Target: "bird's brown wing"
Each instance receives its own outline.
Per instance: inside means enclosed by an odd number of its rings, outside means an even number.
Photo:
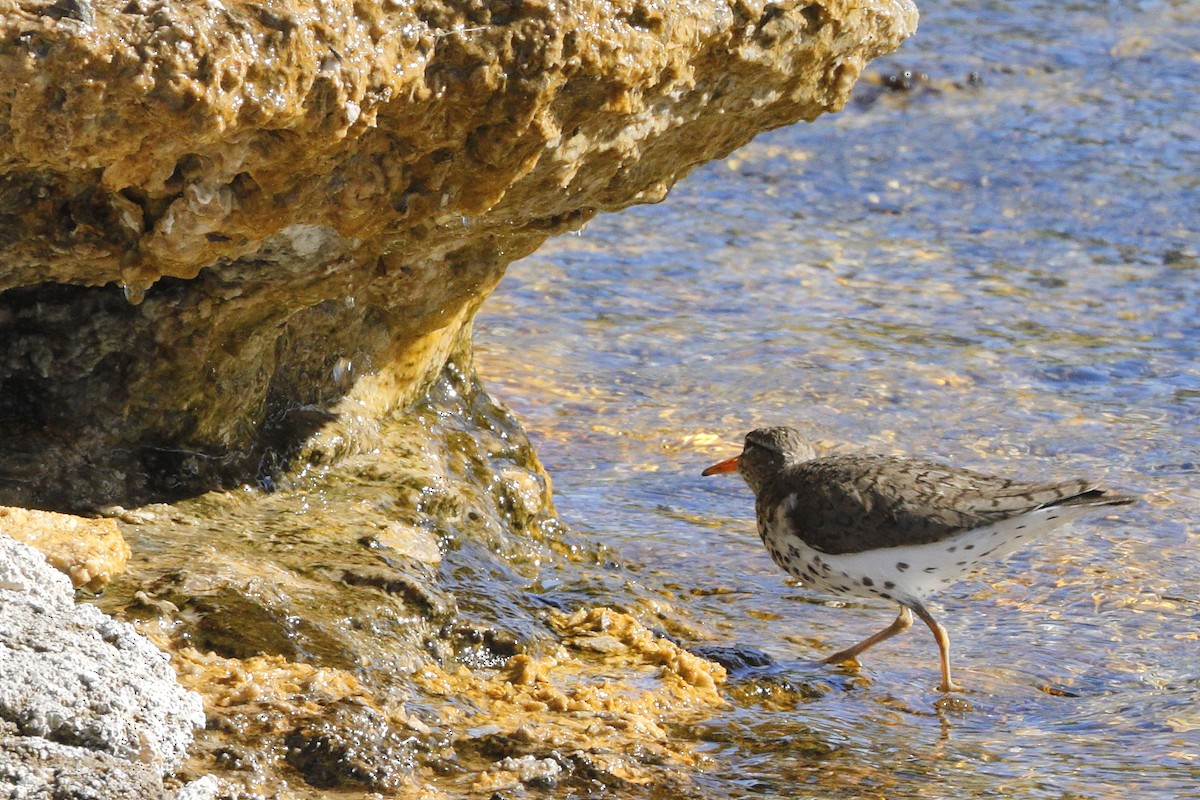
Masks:
[[[979,527],[1088,494],[1094,486],[1084,479],[1040,484],[1023,483],[921,460],[886,456],[846,454],[808,461],[785,472],[774,489],[780,503],[790,494],[788,518],[797,533],[813,548],[832,554],[939,541],[967,529]]]

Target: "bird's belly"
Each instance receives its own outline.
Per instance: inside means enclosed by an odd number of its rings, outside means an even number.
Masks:
[[[899,601],[920,601],[932,593],[956,582],[984,561],[998,560],[1008,555],[1033,536],[1064,523],[1085,510],[1070,509],[1068,513],[1052,515],[1039,511],[988,526],[967,530],[939,542],[872,549],[855,553],[829,554],[810,547],[781,524],[759,531],[776,564],[812,588],[826,593]]]
[[[885,599],[899,602],[923,600],[931,594],[956,582],[978,565],[980,558],[949,560],[941,557],[945,550],[934,545],[918,545],[877,549],[859,553],[827,554],[805,547],[797,551],[807,550],[809,555],[797,562],[793,554],[790,559],[774,559],[787,571],[815,590],[837,595]]]
[[[932,574],[908,574],[907,570],[897,568],[896,564],[906,564],[905,558],[910,558],[909,548],[902,547],[847,554],[828,554],[810,547],[798,539],[790,536],[781,541],[785,537],[763,537],[775,563],[812,590],[829,594],[900,601],[908,599],[920,599],[954,579],[932,580]]]

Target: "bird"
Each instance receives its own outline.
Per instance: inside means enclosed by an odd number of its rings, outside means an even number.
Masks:
[[[842,453],[819,457],[812,443],[791,426],[758,428],[746,434],[742,453],[704,469],[702,476],[738,472],[755,495],[758,533],[776,564],[811,588],[832,595],[883,599],[900,605],[899,615],[887,628],[822,660],[827,664],[855,663],[864,651],[910,628],[914,614],[928,626],[940,650],[941,692],[963,691],[952,679],[949,635],[924,605],[927,596],[954,583],[988,559],[1002,559],[1033,538],[1098,508],[1132,505],[1139,498],[1104,488],[1085,478],[1031,484],[915,458],[865,453]]]

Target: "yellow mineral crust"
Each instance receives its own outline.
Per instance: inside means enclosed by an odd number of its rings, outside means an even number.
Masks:
[[[652,778],[640,761],[694,765],[700,759],[687,742],[671,739],[665,725],[725,704],[718,688],[726,678],[724,667],[696,656],[651,632],[631,616],[602,607],[551,616],[550,623],[563,638],[563,645],[553,655],[537,657],[521,654],[511,657],[503,669],[487,676],[461,667],[451,673],[432,666],[417,673],[417,682],[428,692],[451,700],[441,711],[447,726],[465,732],[490,730],[548,751],[585,751],[591,764],[612,776],[634,783],[648,783]],[[515,785],[522,771],[507,759],[479,775],[471,789],[481,791]]]
[[[309,723],[338,725],[338,708],[366,706],[409,735],[433,735],[466,771],[450,781],[459,790],[487,793],[555,780],[582,762],[589,771],[631,784],[652,785],[665,769],[694,766],[703,761],[690,741],[671,736],[670,724],[703,718],[708,711],[726,704],[720,690],[727,676],[723,667],[694,655],[649,630],[630,615],[601,607],[553,615],[547,621],[562,639],[555,653],[539,656],[516,654],[499,670],[444,669],[431,664],[412,675],[428,725],[401,705],[383,700],[349,671],[296,662],[277,655],[234,659],[184,646],[171,647],[171,633],[151,623],[143,631],[170,653],[181,684],[202,694],[209,726],[201,738],[224,743],[218,751],[240,752],[257,765],[246,789],[265,790],[289,774],[287,737]],[[437,797],[442,789],[436,762],[444,756],[434,754],[394,789],[403,797]],[[212,771],[213,748],[201,746],[191,764],[197,774]],[[479,737],[497,735],[505,744],[496,752],[478,750]]]
[[[322,705],[353,695],[362,695],[366,690],[352,674],[343,670],[317,667],[276,656],[258,656],[247,659],[231,659],[185,647],[172,654],[173,664],[182,684],[202,695],[209,718],[232,713],[253,714],[271,729],[283,729],[267,721],[276,717],[278,723],[290,727],[298,716],[318,714]]]
[[[201,745],[194,748],[189,768],[196,775],[216,773],[240,783],[241,794],[278,796],[304,800],[328,797],[320,783],[310,786],[289,764],[289,737],[306,727],[320,729],[325,726],[353,737],[353,720],[382,720],[391,728],[424,735],[430,730],[401,705],[381,703],[352,673],[341,669],[314,666],[277,656],[257,656],[245,659],[226,658],[185,646],[170,653],[181,683],[202,695],[208,728],[198,736]],[[387,784],[388,796],[416,800],[444,800],[444,793],[415,779],[402,764],[394,767],[401,775]],[[360,708],[371,713],[358,718],[338,714],[348,708]],[[373,752],[369,767],[377,770],[385,756]],[[280,795],[276,793],[293,781],[298,790]],[[360,741],[369,746],[379,733],[369,732]],[[166,643],[161,632],[149,632],[161,647]],[[222,772],[233,764],[236,773]]]

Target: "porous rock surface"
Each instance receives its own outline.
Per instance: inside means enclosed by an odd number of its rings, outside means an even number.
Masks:
[[[157,800],[165,797],[161,775],[148,766],[84,748],[61,744],[34,737],[14,737],[0,734],[0,796],[25,800],[142,800]]]
[[[464,349],[471,318],[508,263],[603,210],[657,200],[691,167],[727,153],[760,131],[839,109],[867,60],[891,50],[916,27],[911,0],[493,0],[178,2],[159,0],[20,0],[0,5],[0,415],[0,503],[75,508],[183,495],[272,470],[318,429],[353,449],[363,422],[418,399],[455,348]]]
[[[116,621],[89,605],[77,605],[69,578],[49,566],[40,551],[0,535],[0,795],[19,797],[161,797],[163,776],[180,765],[196,729],[205,723],[200,697],[180,686],[166,656],[126,623]]]

